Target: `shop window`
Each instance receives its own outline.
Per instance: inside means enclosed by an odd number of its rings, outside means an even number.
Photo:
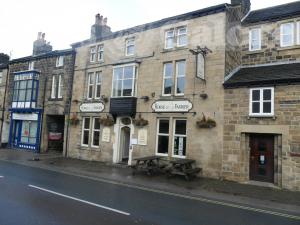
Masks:
[[[171,96],[172,94],[179,95],[184,95],[185,85],[186,62],[183,59],[182,61],[178,61],[174,63],[173,62],[169,62],[164,64],[163,79],[163,91],[162,95],[165,96]],[[174,77],[174,65],[175,67],[175,78]],[[172,91],[174,87],[175,91]],[[174,78],[175,80],[175,82],[174,83]]]
[[[100,118],[93,118],[92,136],[92,145],[90,146],[95,147],[99,147],[100,145]]]
[[[285,23],[280,26],[280,43],[281,47],[286,47],[294,45],[294,23]]]
[[[37,129],[38,125],[37,121],[24,121],[22,122],[21,137],[21,143],[26,144],[30,144],[34,145],[36,144],[37,136]]]
[[[98,117],[83,117],[82,130],[82,146],[88,147],[89,146],[96,148],[97,146],[97,149],[100,145],[100,118]]]
[[[250,116],[273,116],[274,114],[274,88],[252,88],[254,89],[250,89],[250,103],[249,107],[250,111]]]
[[[165,33],[165,49],[171,49],[175,47],[179,47],[186,46],[187,44],[187,28],[185,27],[178,27],[178,28],[167,30]]]
[[[126,39],[126,51],[125,55],[127,56],[134,55],[135,49],[135,39],[133,38],[128,38],[130,39]]]
[[[172,127],[170,127],[170,121],[172,120],[166,119],[158,119],[157,128],[157,141],[156,154],[158,155],[167,156],[169,151],[169,139],[172,138],[173,142],[171,148],[173,158],[174,157],[180,157],[184,158],[186,155],[186,143],[187,139],[186,130],[186,119],[174,119],[172,125]],[[170,128],[171,130],[173,132],[170,132]]]
[[[249,32],[249,50],[252,51],[260,50],[261,48],[261,29],[259,28],[254,28],[256,29],[251,29]]]
[[[89,145],[90,131],[90,119],[89,117],[85,117],[83,118],[82,129],[82,146],[87,146]]]
[[[102,74],[101,72],[90,72],[92,73],[88,73],[88,79],[87,84],[88,82],[87,93],[87,99],[100,99],[101,92]]]
[[[158,122],[157,139],[157,154],[160,155],[166,155],[168,154],[169,144],[169,120],[165,119],[159,119]]]
[[[119,66],[114,68],[113,71],[113,80],[112,97],[131,97],[135,96],[135,92],[136,86],[135,88],[136,82],[136,66],[134,65],[127,65],[123,66]]]
[[[62,98],[63,96],[63,76],[61,75],[54,75],[52,76],[52,80],[51,97],[53,99]]]
[[[174,121],[173,130],[174,128],[173,143],[173,156],[178,157],[185,157],[186,153],[186,120],[176,119]]]

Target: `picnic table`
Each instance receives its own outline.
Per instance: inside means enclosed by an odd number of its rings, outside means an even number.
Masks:
[[[136,158],[136,164],[133,166],[132,167],[133,171],[132,174],[135,175],[135,173],[139,171],[146,172],[148,176],[149,175],[153,175],[154,173],[161,172],[162,170],[165,166],[160,163],[160,160],[163,158],[160,156],[148,156],[146,157]]]
[[[167,171],[168,175],[171,176],[177,175],[184,176],[186,180],[190,180],[195,177],[196,177],[196,174],[200,172],[202,169],[194,166],[195,162],[195,160],[189,159],[176,159],[178,160],[174,160],[170,161],[171,166],[170,167]]]

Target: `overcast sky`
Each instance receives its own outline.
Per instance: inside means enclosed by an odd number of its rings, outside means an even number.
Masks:
[[[215,5],[230,2],[230,0],[52,0],[48,1],[38,0],[0,0],[1,5],[0,12],[0,51],[10,55],[15,58],[31,55],[33,42],[36,38],[39,31],[46,33],[46,40],[51,42],[55,50],[69,48],[71,43],[83,40],[89,38],[90,32],[90,27],[94,22],[94,17],[98,12],[108,18],[108,25],[115,31],[150,22],[164,18]],[[293,0],[252,0],[252,10],[295,1]]]

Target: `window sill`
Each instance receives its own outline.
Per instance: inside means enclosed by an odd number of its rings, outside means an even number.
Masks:
[[[48,98],[48,101],[63,101],[63,98]]]
[[[177,98],[181,99],[185,99],[185,96],[183,95],[160,95],[160,98],[165,99],[171,99],[169,98],[173,99],[177,99]]]
[[[162,49],[161,53],[166,53],[176,51],[184,50],[188,50],[188,47],[186,46],[182,46],[180,47],[176,47],[168,49],[164,48],[165,49]]]
[[[278,47],[277,50],[280,51],[289,50],[293,50],[300,49],[300,45],[297,44],[297,45],[288,46],[284,47]]]
[[[250,115],[249,114],[248,119],[255,118],[262,119],[267,118],[275,120],[276,118],[276,116],[274,115]]]
[[[252,51],[250,50],[246,51],[245,55],[246,53],[246,55],[257,54],[264,53],[264,50],[262,49],[258,50],[254,50]]]
[[[89,65],[103,64],[104,62],[104,60],[99,61],[91,62],[89,60]]]

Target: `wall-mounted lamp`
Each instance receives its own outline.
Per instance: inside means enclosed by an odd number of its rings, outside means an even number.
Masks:
[[[141,96],[143,97],[139,98],[144,100],[144,102],[148,102],[149,100],[149,96]]]
[[[108,97],[107,97],[104,95],[102,95],[101,98],[103,102],[107,103],[108,101]]]

